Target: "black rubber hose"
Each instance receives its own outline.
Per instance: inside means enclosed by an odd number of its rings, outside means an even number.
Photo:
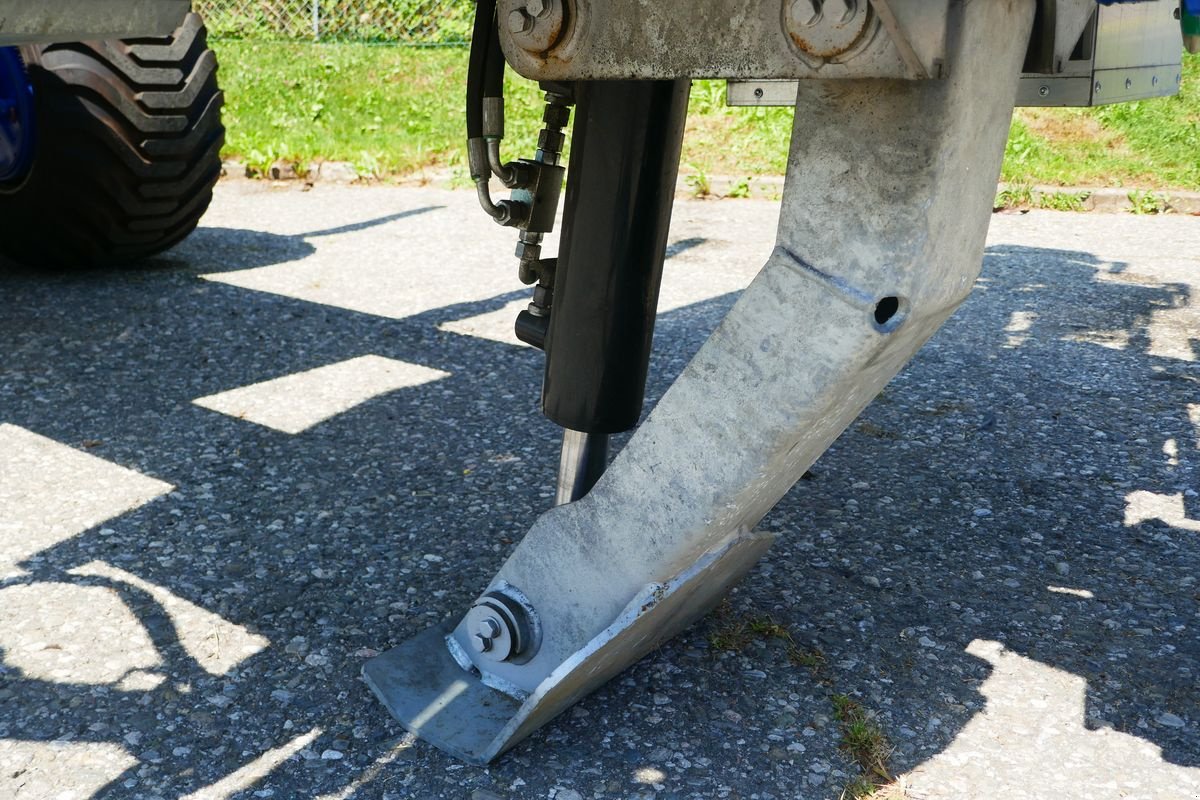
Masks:
[[[500,43],[499,28],[498,24],[492,26],[485,68],[485,73],[483,93],[483,97],[494,98],[503,96],[503,82],[506,63]]]
[[[476,9],[470,52],[467,82],[466,116],[468,140],[483,136],[482,108],[488,63],[488,57],[495,26],[496,0],[477,0]]]

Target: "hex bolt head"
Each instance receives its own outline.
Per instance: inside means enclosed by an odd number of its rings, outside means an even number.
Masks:
[[[474,632],[471,641],[477,651],[482,653],[491,652],[495,639],[499,637],[503,630],[501,622],[493,617],[486,617],[481,619]]]
[[[823,11],[823,0],[795,0],[790,7],[790,15],[795,24],[803,26],[812,26],[818,23],[822,17]]]
[[[830,12],[833,16],[838,17],[838,21],[841,25],[850,22],[854,17],[858,11],[858,4],[857,0],[830,0],[829,4],[830,8]]]
[[[509,31],[516,34],[532,32],[535,20],[524,11],[518,9],[511,12],[508,18]]]
[[[498,590],[484,594],[467,612],[463,630],[464,646],[469,647],[489,661],[498,662],[512,661],[519,664],[527,662],[538,649],[540,641],[539,629],[532,611],[525,603]]]
[[[526,10],[528,14],[534,17],[540,17],[547,13],[549,4],[546,0],[527,0],[526,6]]]

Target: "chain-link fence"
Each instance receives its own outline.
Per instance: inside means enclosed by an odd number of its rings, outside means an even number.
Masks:
[[[472,0],[194,0],[193,9],[204,17],[211,35],[219,38],[296,39],[327,41],[348,41],[415,46],[461,45],[468,41],[475,4]]]

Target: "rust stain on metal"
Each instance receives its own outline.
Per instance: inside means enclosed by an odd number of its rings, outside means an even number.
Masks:
[[[826,59],[841,55],[852,49],[862,38],[868,27],[870,15],[865,13],[857,15],[846,23],[831,24],[827,23],[805,27],[793,24],[787,26],[789,36],[793,42],[802,52],[815,57]]]

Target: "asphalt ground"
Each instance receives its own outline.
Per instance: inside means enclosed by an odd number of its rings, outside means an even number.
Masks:
[[[1200,300],[1200,222],[1195,217],[1036,213],[994,216],[983,273],[973,297],[764,521],[780,540],[720,610],[641,662],[487,769],[463,765],[404,733],[358,679],[362,661],[467,606],[553,495],[559,432],[538,414],[541,354],[511,342],[510,321],[528,293],[516,279],[511,233],[492,227],[467,193],[421,189],[273,186],[225,182],[200,230],[172,252],[132,270],[40,275],[13,264],[0,269],[0,796],[15,798],[719,798],[837,798],[862,770],[846,750],[835,700],[847,695],[884,737],[892,798],[1200,798],[1200,480]],[[649,387],[654,402],[769,253],[778,207],[767,201],[679,202]]]

